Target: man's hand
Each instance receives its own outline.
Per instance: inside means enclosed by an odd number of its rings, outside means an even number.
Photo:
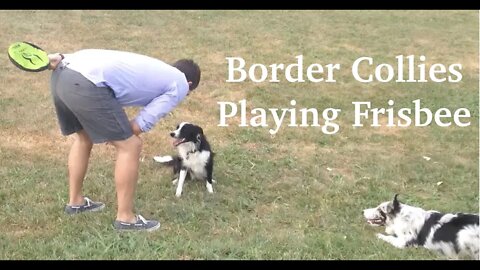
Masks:
[[[55,70],[58,65],[62,60],[63,59],[61,55],[58,53],[54,54],[49,54],[48,56],[50,64],[49,65],[48,69],[53,70]]]
[[[130,122],[132,130],[135,135],[139,136],[142,132],[139,126],[136,122],[135,120],[131,120]]]
[[[134,134],[134,135],[139,136],[142,132],[140,128],[136,122],[134,121],[136,120],[131,120],[130,123],[132,130]],[[112,142],[110,141],[105,142],[106,145],[112,145]]]

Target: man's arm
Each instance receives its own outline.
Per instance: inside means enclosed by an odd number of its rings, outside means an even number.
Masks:
[[[138,126],[141,132],[146,132],[153,128],[153,127],[159,120],[167,115],[171,111],[180,103],[183,98],[178,96],[176,87],[172,87],[170,90],[154,99],[140,111],[137,117],[133,120]],[[132,129],[134,128],[132,125]]]

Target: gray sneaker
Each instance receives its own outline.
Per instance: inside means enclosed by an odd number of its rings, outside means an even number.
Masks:
[[[156,230],[160,228],[160,223],[159,221],[151,220],[146,220],[143,216],[139,215],[136,215],[136,220],[138,220],[134,223],[129,223],[116,220],[113,225],[116,230],[121,231],[152,231]]]
[[[89,197],[84,197],[85,204],[83,205],[66,205],[64,210],[66,214],[72,215],[84,212],[95,212],[104,209],[105,205],[104,203],[100,202],[95,202],[88,198]]]

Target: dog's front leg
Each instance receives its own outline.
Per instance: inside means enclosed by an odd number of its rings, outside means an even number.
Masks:
[[[179,175],[178,180],[178,184],[176,190],[176,197],[180,197],[182,193],[183,187],[184,182],[186,177],[187,171],[186,169],[181,169]]]
[[[206,185],[207,190],[209,193],[213,193],[213,187],[211,181],[213,180],[207,180]]]
[[[402,238],[396,237],[389,235],[389,236],[379,233],[375,235],[378,236],[376,237],[385,241],[398,248],[404,248],[406,245],[406,243]]]
[[[206,186],[207,190],[209,193],[213,193],[213,189],[212,182],[214,181],[212,177],[213,175],[213,174],[212,170],[209,170],[209,172],[207,174]]]

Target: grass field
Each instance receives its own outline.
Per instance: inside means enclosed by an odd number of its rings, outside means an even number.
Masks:
[[[0,63],[0,259],[338,259],[385,260],[443,259],[423,249],[398,250],[374,236],[381,229],[369,227],[361,217],[361,210],[392,198],[398,192],[402,202],[440,211],[478,212],[479,208],[479,95],[479,17],[477,11],[111,11],[5,11],[0,11],[0,47],[6,52],[9,43],[19,40],[34,42],[50,52],[70,52],[85,48],[104,48],[134,51],[172,62],[179,58],[192,57],[202,66],[202,80],[198,89],[149,133],[142,135],[144,145],[136,204],[138,211],[146,217],[160,219],[162,228],[154,233],[120,234],[113,230],[112,223],[117,209],[113,177],[114,149],[107,145],[94,146],[85,186],[85,194],[108,205],[103,212],[69,217],[62,212],[67,199],[66,160],[72,138],[61,137],[49,91],[50,72],[27,73],[15,68],[4,53]],[[181,199],[175,198],[170,171],[153,163],[153,155],[174,153],[168,133],[181,121],[190,121],[202,126],[216,154],[214,195],[207,194],[203,183],[187,182]],[[286,122],[274,137],[264,128],[238,127],[238,117],[227,127],[219,127],[219,101],[237,102],[246,98],[249,108],[287,108],[291,99],[297,100],[297,108],[341,108],[342,112],[336,121],[341,127],[337,134],[325,135],[316,127],[288,127]],[[384,127],[352,128],[353,110],[352,101],[371,101],[374,107],[386,107],[389,99],[395,100],[395,108],[413,107],[412,101],[419,98],[430,110],[467,108],[471,112],[470,127]],[[395,65],[395,55],[426,55],[426,65],[461,63],[463,79],[458,83],[361,83],[354,80],[348,66],[360,56],[372,56],[375,62]],[[305,65],[313,63],[340,63],[342,67],[336,74],[337,83],[252,83],[227,83],[226,57],[240,56],[248,63],[294,63],[298,54],[304,55]],[[134,116],[138,108],[128,108],[129,115]]]

